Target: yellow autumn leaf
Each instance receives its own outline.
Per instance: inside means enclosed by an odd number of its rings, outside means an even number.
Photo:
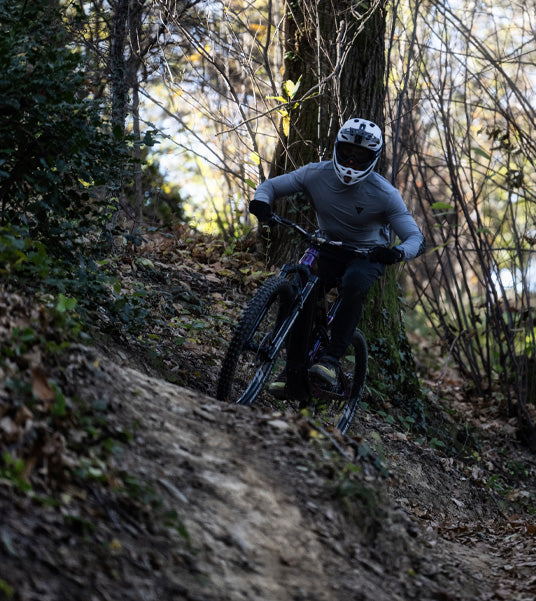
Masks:
[[[289,99],[294,98],[300,86],[301,80],[301,75],[295,83],[291,80],[286,80],[283,84],[283,91]]]
[[[292,80],[288,80],[283,83],[283,90],[287,97],[292,98],[295,92],[296,85]]]
[[[262,33],[266,32],[267,28],[265,24],[250,23],[248,26],[250,31],[256,33]]]
[[[283,132],[286,137],[290,136],[289,135],[290,125],[290,118],[288,114],[282,118],[282,122]]]

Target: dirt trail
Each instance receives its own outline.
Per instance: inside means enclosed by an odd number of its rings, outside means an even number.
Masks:
[[[38,515],[28,517],[29,506],[22,503],[9,510],[2,532],[4,547],[13,549],[0,571],[9,570],[25,581],[15,599],[123,600],[260,601],[393,601],[411,599],[437,601],[506,599],[520,601],[536,599],[534,529],[529,520],[506,515],[487,492],[443,454],[408,440],[405,434],[365,413],[359,415],[356,430],[379,447],[392,476],[387,480],[365,459],[352,482],[354,490],[340,491],[340,475],[345,463],[329,439],[311,435],[311,425],[305,418],[267,413],[228,405],[146,375],[93,351],[80,349],[71,374],[86,397],[105,398],[111,410],[110,419],[126,428],[135,425],[135,438],[114,461],[116,477],[151,484],[144,488],[160,500],[163,523],[150,523],[126,502],[115,505],[95,492],[80,503],[74,492],[67,513],[78,511],[81,521],[93,515],[92,543],[80,539],[52,509],[40,509]],[[499,540],[510,524],[510,541]],[[357,447],[349,443],[345,450],[352,454]]]

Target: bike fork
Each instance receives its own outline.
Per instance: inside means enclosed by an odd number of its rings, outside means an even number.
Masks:
[[[286,339],[291,329],[298,317],[305,303],[309,297],[318,281],[318,277],[315,276],[308,280],[296,299],[296,303],[289,316],[283,323],[278,331],[275,335],[271,344],[267,355],[267,359],[272,360],[276,357],[282,345]]]

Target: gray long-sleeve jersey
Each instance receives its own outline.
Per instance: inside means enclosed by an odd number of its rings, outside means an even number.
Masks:
[[[306,193],[316,213],[319,227],[330,239],[347,242],[364,247],[385,246],[389,245],[391,227],[400,239],[405,258],[412,259],[424,251],[424,237],[397,190],[384,178],[375,172],[371,172],[365,179],[354,185],[344,185],[336,175],[332,161],[324,161],[317,163],[311,163],[290,173],[269,179],[259,185],[254,196],[255,200],[263,201],[271,204],[274,199],[300,192]]]

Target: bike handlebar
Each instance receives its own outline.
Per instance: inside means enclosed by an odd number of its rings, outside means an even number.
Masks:
[[[319,231],[312,233],[309,232],[299,225],[274,213],[273,212],[269,223],[271,224],[275,223],[293,229],[314,245],[321,246],[336,246],[336,247],[351,251],[365,258],[370,254],[371,250],[370,248],[366,248],[358,247],[348,243],[340,241],[334,241],[327,238]]]

